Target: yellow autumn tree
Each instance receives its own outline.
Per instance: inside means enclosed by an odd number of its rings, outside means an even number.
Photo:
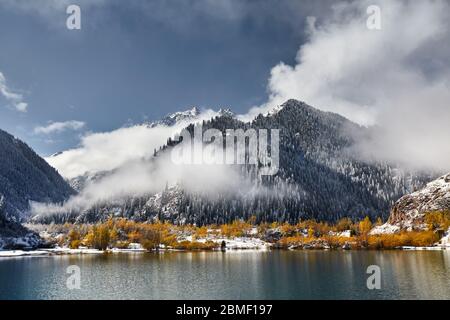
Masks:
[[[128,241],[131,243],[139,243],[141,239],[141,233],[135,230],[130,232],[127,235]]]
[[[159,228],[160,226],[145,225],[142,229],[140,242],[143,247],[147,250],[154,250],[158,249],[160,244],[161,244],[161,231]]]
[[[72,249],[78,249],[81,243],[81,237],[79,231],[75,228],[74,228],[70,230],[68,235],[69,247]]]
[[[432,231],[440,229],[442,230],[446,230],[449,228],[450,224],[450,212],[446,211],[434,211],[425,214],[425,223],[427,224],[428,230]]]
[[[93,236],[92,241],[92,247],[96,249],[102,250],[106,250],[108,248],[110,241],[110,231],[107,225],[103,224],[102,224],[98,226],[93,226],[92,232]]]
[[[195,233],[194,235],[195,239],[199,239],[204,238],[207,236],[208,232],[208,228],[205,226],[201,226],[203,227],[196,228]]]
[[[359,231],[360,235],[362,235],[366,236],[370,231],[372,227],[372,224],[369,217],[367,215],[363,220],[359,222]]]
[[[337,232],[342,232],[348,230],[350,230],[352,227],[353,222],[352,221],[350,218],[346,217],[344,218],[342,218],[336,223],[335,228]]]

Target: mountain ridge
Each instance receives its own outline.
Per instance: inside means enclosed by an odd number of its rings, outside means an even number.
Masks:
[[[4,197],[4,210],[8,216],[12,216],[20,220],[26,217],[28,210],[30,201],[43,202],[62,202],[75,193],[63,178],[58,174],[57,170],[51,167],[45,160],[40,157],[26,144],[3,130],[0,130],[0,148],[2,155],[0,162],[0,197]]]
[[[281,167],[278,175],[253,183],[267,185],[273,192],[252,198],[245,194],[231,196],[225,194],[217,196],[218,200],[210,201],[200,194],[194,194],[182,188],[180,192],[176,192],[177,199],[168,202],[177,204],[177,210],[171,209],[172,216],[162,215],[167,220],[201,224],[224,222],[239,218],[246,218],[255,213],[260,221],[287,221],[294,222],[300,219],[314,218],[318,220],[333,221],[345,216],[358,219],[366,216],[387,218],[392,204],[404,194],[424,184],[431,177],[408,172],[404,173],[386,163],[370,163],[353,157],[350,150],[354,142],[354,134],[364,134],[366,129],[335,113],[320,111],[303,102],[291,99],[275,109],[277,111],[264,115],[260,114],[252,122],[242,122],[228,112],[220,113],[202,124],[203,130],[211,128],[220,130],[225,137],[225,129],[280,129],[280,159]],[[76,214],[72,213],[71,217],[79,220],[102,219],[112,212],[120,216],[130,217],[142,220],[154,220],[164,212],[164,203],[156,201],[150,206],[146,205],[155,194],[149,194],[141,198],[132,197],[123,201],[123,205],[98,204],[87,212]],[[292,187],[288,198],[276,194],[278,190],[282,190],[287,184]],[[258,168],[240,168],[243,175],[253,177]],[[166,153],[173,145],[164,145],[158,153]],[[186,127],[192,131],[195,125],[191,124]]]
[[[182,121],[191,121],[197,119],[201,112],[200,112],[199,108],[198,108],[194,106],[190,109],[189,110],[181,111],[166,115],[165,117],[160,120],[155,121],[150,123],[149,125],[150,127],[154,127],[162,125],[168,126],[172,126]]]
[[[39,236],[22,226],[21,222],[28,219],[29,209],[30,202],[62,202],[66,200],[75,193],[57,171],[49,165],[45,160],[40,157],[26,144],[3,130],[0,130],[0,151],[2,155],[0,158],[0,248],[29,248],[36,247],[40,242]]]

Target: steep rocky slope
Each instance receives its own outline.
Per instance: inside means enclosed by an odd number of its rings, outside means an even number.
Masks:
[[[395,204],[392,209],[388,223],[392,225],[397,226],[401,229],[425,229],[424,220],[425,216],[427,213],[439,211],[444,212],[450,210],[450,173],[449,173],[427,184],[423,189],[401,197]]]

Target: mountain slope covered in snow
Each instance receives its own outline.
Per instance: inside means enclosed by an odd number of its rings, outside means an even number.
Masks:
[[[186,187],[189,181],[179,181],[158,193],[150,191],[144,195],[129,196],[100,202],[81,212],[73,209],[61,216],[71,220],[94,221],[104,219],[112,214],[142,220],[162,219],[180,223],[187,222],[200,224],[209,223],[221,223],[240,218],[246,219],[255,215],[258,221],[284,221],[295,222],[301,219],[312,218],[323,221],[334,221],[342,217],[350,217],[356,220],[365,216],[388,218],[391,205],[404,194],[424,185],[425,181],[431,180],[431,175],[403,171],[388,163],[364,161],[352,152],[356,136],[366,134],[367,129],[359,126],[339,115],[320,111],[302,102],[295,100],[290,100],[265,115],[260,115],[251,122],[242,122],[229,110],[222,110],[207,121],[202,121],[202,129],[214,128],[220,130],[225,138],[227,129],[280,129],[280,168],[275,176],[259,176],[260,167],[252,165],[239,165],[234,168],[240,177],[252,187],[218,191],[213,195]],[[145,160],[151,163],[171,151],[174,143],[168,143],[157,151],[157,157]],[[180,114],[183,122],[186,117],[199,120],[195,109]],[[101,181],[109,176],[103,171],[97,178]],[[213,182],[218,178],[211,174],[208,182]],[[192,123],[186,128],[191,132],[195,129]],[[47,216],[45,220],[49,222],[57,218]],[[175,122],[163,121],[170,126]],[[179,116],[169,116],[173,120]]]
[[[154,127],[162,125],[167,126],[173,126],[181,122],[191,122],[197,119],[199,119],[198,118],[200,114],[200,110],[196,107],[191,108],[193,109],[173,113],[166,116],[163,119],[150,123],[150,127]]]
[[[13,249],[34,248],[38,246],[41,242],[40,237],[36,233],[32,232],[23,226],[12,217],[8,216],[5,211],[5,198],[0,196],[0,249]]]
[[[393,207],[389,219],[389,224],[399,227],[401,229],[426,229],[425,222],[425,217],[427,213],[438,212],[450,212],[450,172],[427,184],[424,188],[410,194],[405,195],[398,200]]]
[[[3,206],[4,214],[19,220],[27,215],[29,208],[30,201],[41,202],[62,202],[75,193],[65,180],[45,160],[40,157],[29,147],[23,142],[4,131],[0,130],[0,198],[3,198]]]

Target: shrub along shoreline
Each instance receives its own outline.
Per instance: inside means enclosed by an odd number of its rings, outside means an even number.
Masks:
[[[81,248],[90,248],[104,251],[113,248],[125,250],[137,245],[148,251],[167,249],[192,251],[197,250],[217,250],[226,248],[226,243],[235,239],[246,241],[258,240],[265,247],[269,247],[273,249],[371,249],[375,250],[390,249],[398,249],[404,247],[430,247],[439,241],[443,234],[442,230],[447,230],[450,225],[447,213],[431,213],[425,220],[428,226],[427,230],[410,232],[404,231],[392,234],[370,235],[371,228],[384,224],[380,219],[373,224],[368,217],[355,223],[350,218],[344,218],[333,224],[311,220],[302,221],[296,224],[282,223],[264,223],[256,225],[254,216],[247,221],[237,220],[229,224],[201,226],[187,225],[176,225],[165,222],[138,222],[122,218],[110,218],[104,222],[92,224],[31,225],[34,230],[40,232],[47,246],[76,249]]]

